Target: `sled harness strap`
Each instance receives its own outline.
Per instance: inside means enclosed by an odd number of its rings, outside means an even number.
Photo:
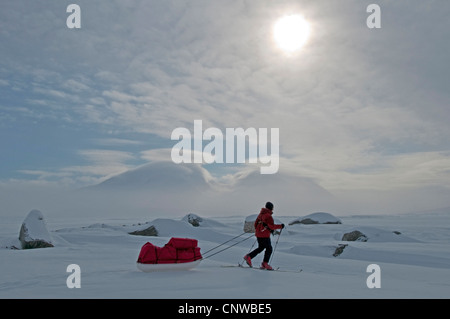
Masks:
[[[208,255],[208,253],[209,253],[226,244],[246,234],[246,232],[243,233],[228,240],[210,249],[204,253],[203,254],[204,257],[201,259],[206,259],[211,257],[224,251],[245,241],[253,237],[254,235],[253,233],[249,236],[242,239],[218,251],[212,253]]]

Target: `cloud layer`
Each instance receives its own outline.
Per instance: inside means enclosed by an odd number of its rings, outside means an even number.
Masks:
[[[280,168],[294,176],[309,179],[331,192],[349,199],[351,192],[366,192],[393,202],[392,195],[397,193],[406,206],[418,193],[423,206],[448,205],[450,172],[449,111],[450,100],[448,83],[450,46],[448,42],[450,6],[437,1],[390,2],[378,1],[382,11],[382,29],[371,30],[366,27],[366,5],[357,0],[331,1],[290,1],[262,2],[241,0],[219,1],[100,1],[77,1],[82,11],[82,27],[78,31],[65,27],[67,3],[61,2],[4,0],[0,14],[0,124],[3,171],[0,178],[6,186],[18,180],[78,187],[96,183],[149,161],[169,159],[172,131],[178,127],[193,128],[194,119],[202,120],[205,127],[230,128],[280,128]],[[299,12],[311,23],[311,36],[306,46],[298,53],[288,55],[277,49],[272,36],[272,27],[278,17]],[[234,172],[235,168],[213,170],[213,174]],[[374,205],[377,200],[366,200]]]

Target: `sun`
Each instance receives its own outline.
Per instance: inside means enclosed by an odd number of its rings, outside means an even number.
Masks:
[[[298,15],[289,15],[281,18],[275,23],[273,31],[274,38],[279,47],[284,51],[290,53],[299,50],[307,42],[310,32],[310,25],[302,16]]]

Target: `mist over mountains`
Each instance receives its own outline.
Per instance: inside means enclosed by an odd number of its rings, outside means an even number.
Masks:
[[[81,189],[81,193],[99,198],[104,196],[109,202],[118,200],[122,203],[127,202],[132,208],[170,214],[184,214],[190,212],[195,212],[210,216],[220,215],[251,214],[259,211],[266,201],[272,201],[276,206],[275,210],[280,214],[298,213],[299,210],[305,213],[318,209],[332,202],[333,196],[310,179],[293,176],[281,172],[271,175],[261,175],[258,169],[252,169],[218,178],[211,175],[209,171],[200,165],[194,164],[175,164],[171,162],[152,162],[112,177],[98,184]]]
[[[295,175],[282,169],[276,174],[266,175],[260,174],[259,168],[254,166],[243,166],[224,175],[213,175],[207,166],[196,164],[176,164],[170,161],[161,161],[148,163],[111,177],[100,183],[75,190],[62,187],[58,185],[47,185],[40,183],[24,186],[18,182],[17,187],[0,185],[0,199],[3,215],[24,217],[26,213],[33,209],[38,209],[48,216],[76,218],[102,216],[106,213],[113,218],[135,218],[138,222],[160,217],[181,217],[189,213],[196,213],[202,216],[244,216],[258,213],[268,200],[275,204],[274,214],[278,216],[302,216],[315,212],[328,212],[338,216],[366,214],[393,214],[438,209],[448,206],[442,198],[446,198],[447,191],[435,189],[400,190],[392,191],[387,188],[382,190],[354,189],[338,191],[325,189],[312,179]],[[433,205],[427,204],[422,198],[435,198]]]

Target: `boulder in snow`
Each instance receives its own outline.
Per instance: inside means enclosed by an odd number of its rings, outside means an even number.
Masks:
[[[254,223],[257,218],[258,214],[254,214],[246,217],[244,223],[244,232],[249,233],[255,233],[255,230]]]
[[[344,234],[342,238],[343,241],[359,241],[366,242],[368,239],[368,237],[364,234],[361,232],[357,230],[354,230],[354,231],[347,233]]]
[[[289,225],[300,224],[340,224],[342,223],[340,219],[328,213],[322,212],[317,212],[304,216],[305,217],[300,217],[290,222]]]
[[[334,253],[333,254],[334,257],[336,257],[343,253],[344,249],[349,245],[347,244],[339,244],[337,248],[336,248]]]
[[[19,236],[19,240],[21,244],[22,249],[44,248],[49,247],[54,247],[51,236],[48,230],[42,213],[38,210],[32,210],[27,216],[23,222],[20,231]]]

